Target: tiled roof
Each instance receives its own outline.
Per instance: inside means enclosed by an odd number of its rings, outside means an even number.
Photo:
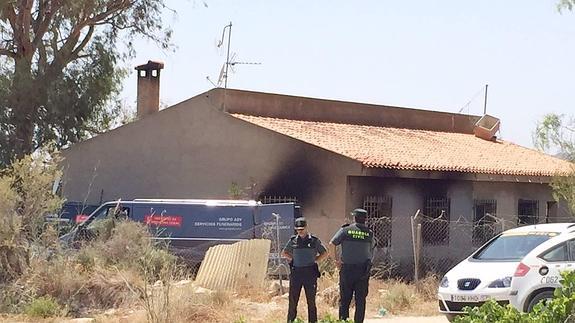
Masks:
[[[487,141],[468,134],[397,128],[321,122],[303,121],[233,114],[238,118],[260,126],[359,161],[366,167],[425,171],[449,171],[473,173],[505,175],[551,176],[568,173],[572,168],[573,164],[546,154],[505,141]]]

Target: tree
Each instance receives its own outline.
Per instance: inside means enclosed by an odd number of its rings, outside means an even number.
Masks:
[[[549,151],[554,152],[560,157],[575,163],[575,119],[562,115],[552,114],[548,114],[538,124],[535,131],[534,140],[536,147],[544,151]],[[575,213],[575,167],[570,176],[559,176],[555,178],[551,184],[554,191],[555,198],[565,200],[568,204],[572,212]]]
[[[171,29],[163,29],[161,15],[165,7],[163,0],[0,0],[0,167],[33,151],[50,141],[54,141],[60,147],[86,138],[107,129],[120,108],[115,99],[127,70],[120,66],[124,59],[134,55],[132,40],[136,37],[145,37],[157,43],[164,49],[170,48]]]
[[[557,7],[560,12],[564,9],[570,10],[571,11],[575,5],[575,0],[560,0],[557,5]]]

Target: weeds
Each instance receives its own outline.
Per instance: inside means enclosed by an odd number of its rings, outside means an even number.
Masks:
[[[46,215],[60,208],[63,200],[52,193],[51,188],[55,179],[62,175],[57,166],[59,159],[57,154],[50,155],[47,150],[43,150],[33,156],[27,156],[15,162],[8,168],[0,171],[0,284],[9,282],[14,280],[24,273],[29,264],[34,244],[38,247],[53,246],[57,236],[53,231],[47,230],[43,220]]]
[[[379,297],[368,299],[369,303],[378,308],[383,308],[393,314],[398,314],[407,313],[421,315],[428,315],[437,313],[436,302],[436,295],[438,284],[437,276],[431,275],[421,280],[417,283],[413,284],[398,280],[388,280],[382,281],[373,279],[370,283],[371,289],[377,289]]]
[[[46,296],[35,299],[25,307],[24,312],[26,315],[33,317],[47,318],[61,315],[64,312],[62,307],[58,304],[56,300],[48,296]]]

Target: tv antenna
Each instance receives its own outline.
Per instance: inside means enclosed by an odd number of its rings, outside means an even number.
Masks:
[[[472,102],[481,94],[484,94],[483,114],[485,115],[486,114],[487,102],[487,96],[488,84],[485,85],[485,86],[481,88],[478,92],[474,94],[472,98],[464,105],[459,109],[458,113],[462,113],[466,108],[468,113],[469,113],[469,107]]]
[[[230,58],[231,33],[232,27],[232,22],[231,22],[223,28],[221,40],[217,43],[217,48],[221,48],[224,43],[225,38],[226,34],[226,30],[228,31],[227,40],[227,47],[226,62],[222,66],[218,78],[217,83],[214,83],[207,75],[206,78],[214,87],[221,87],[222,83],[224,84],[224,88],[227,88],[229,73],[230,70],[235,73],[234,67],[237,65],[262,65],[258,62],[244,62],[236,60],[236,53],[232,53]]]

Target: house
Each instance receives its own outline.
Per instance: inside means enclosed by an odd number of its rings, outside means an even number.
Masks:
[[[372,223],[380,223],[376,231],[379,246],[399,262],[413,259],[410,219],[419,209],[427,216],[447,221],[447,225],[430,224],[423,227],[423,243],[430,254],[441,253],[440,257],[457,259],[469,252],[475,238],[485,241],[473,228],[490,214],[505,220],[506,225],[558,221],[570,214],[562,204],[554,200],[549,184],[553,177],[570,172],[572,164],[543,153],[495,138],[491,132],[481,133],[476,125],[488,120],[487,130],[499,120],[469,115],[217,88],[162,110],[158,110],[161,63],[150,62],[138,67],[138,120],[75,145],[65,151],[65,171],[62,194],[70,201],[86,201],[93,203],[120,198],[228,198],[232,192],[265,201],[298,200],[313,232],[327,242],[353,208],[362,207],[368,209]],[[463,228],[449,225],[451,220],[472,224]]]

